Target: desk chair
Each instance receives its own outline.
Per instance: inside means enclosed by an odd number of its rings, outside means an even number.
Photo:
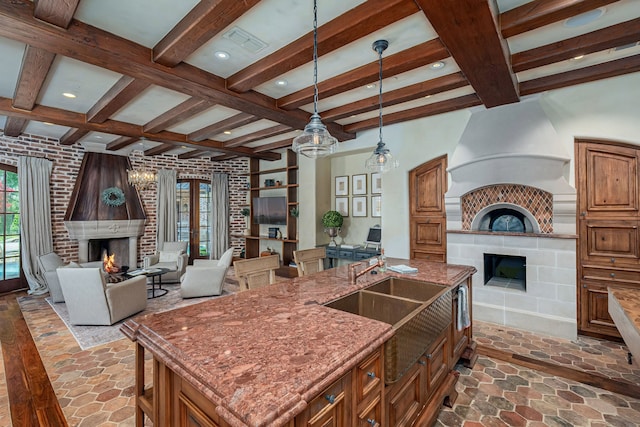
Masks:
[[[315,248],[303,250],[298,250],[293,252],[293,256],[297,267],[298,276],[300,277],[319,272],[324,270],[324,259],[326,256],[326,252],[324,247],[318,247],[320,248]]]
[[[275,273],[276,269],[280,267],[279,255],[272,255],[270,256],[234,261],[234,266],[235,274],[239,282],[240,291],[259,288],[276,282]]]

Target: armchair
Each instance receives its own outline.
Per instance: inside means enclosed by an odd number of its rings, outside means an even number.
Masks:
[[[181,278],[181,288],[180,290],[182,298],[190,298],[208,296],[221,295],[225,278],[233,258],[233,247],[224,252],[219,260],[208,260],[194,259],[194,266],[187,266],[185,275]]]
[[[107,284],[104,276],[99,268],[58,268],[57,272],[66,303],[70,319],[70,323],[76,325],[111,325],[121,320],[145,309],[147,305],[146,277],[139,276],[117,283]]]
[[[143,268],[147,269],[152,268],[166,268],[172,270],[162,276],[163,283],[172,282],[179,282],[186,269],[188,262],[187,246],[188,242],[176,241],[178,242],[164,242],[161,248],[153,255],[143,257]]]
[[[39,268],[43,275],[45,282],[48,287],[51,299],[55,303],[65,302],[57,273],[57,269],[61,267],[102,267],[102,261],[97,261],[79,264],[73,263],[65,264],[61,258],[54,252],[53,252],[38,256],[38,262]]]

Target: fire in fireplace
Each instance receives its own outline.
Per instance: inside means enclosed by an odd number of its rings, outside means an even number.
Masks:
[[[108,254],[105,250],[103,258],[103,267],[105,272],[110,273],[117,273],[121,270],[119,268],[115,263],[115,254],[108,255]]]
[[[526,257],[505,255],[490,254],[484,253],[484,284],[487,286],[493,286],[524,291],[526,291]]]

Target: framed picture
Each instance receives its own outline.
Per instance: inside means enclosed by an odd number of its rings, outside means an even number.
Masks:
[[[367,217],[367,196],[361,196],[359,197],[352,197],[352,213],[353,217]]]
[[[348,176],[336,176],[335,179],[335,195],[338,196],[347,196],[349,193],[349,185]]]
[[[352,191],[354,195],[362,195],[367,194],[367,174],[360,174],[358,175],[352,175]]]
[[[335,200],[335,210],[340,213],[345,217],[349,217],[349,198],[347,197],[336,197]]]
[[[371,196],[371,216],[374,217],[381,217],[381,196],[377,195],[379,196]]]
[[[374,194],[381,194],[382,192],[382,181],[381,183],[382,178],[381,173],[371,173],[371,193]]]

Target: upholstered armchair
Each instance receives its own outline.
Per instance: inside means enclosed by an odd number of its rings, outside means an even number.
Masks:
[[[188,242],[176,241],[178,242],[165,242],[154,255],[146,256],[143,259],[143,266],[145,269],[160,268],[168,268],[170,271],[162,276],[163,283],[172,282],[179,282],[186,269],[188,262],[187,246]]]
[[[144,310],[147,305],[147,293],[146,278],[142,275],[121,282],[110,284],[106,283],[104,273],[98,268],[58,268],[57,272],[69,315],[70,323],[76,325],[111,325],[125,318]]]
[[[66,265],[60,257],[54,252],[53,252],[38,256],[38,260],[39,268],[43,275],[45,282],[48,287],[51,299],[55,303],[65,302],[57,273],[57,269],[61,267],[102,267],[102,261],[97,261],[79,264],[72,262]]]
[[[233,258],[233,247],[224,252],[219,260],[208,260],[194,259],[194,266],[187,266],[185,275],[181,278],[181,296],[184,298],[192,298],[197,297],[221,295],[225,278]]]

